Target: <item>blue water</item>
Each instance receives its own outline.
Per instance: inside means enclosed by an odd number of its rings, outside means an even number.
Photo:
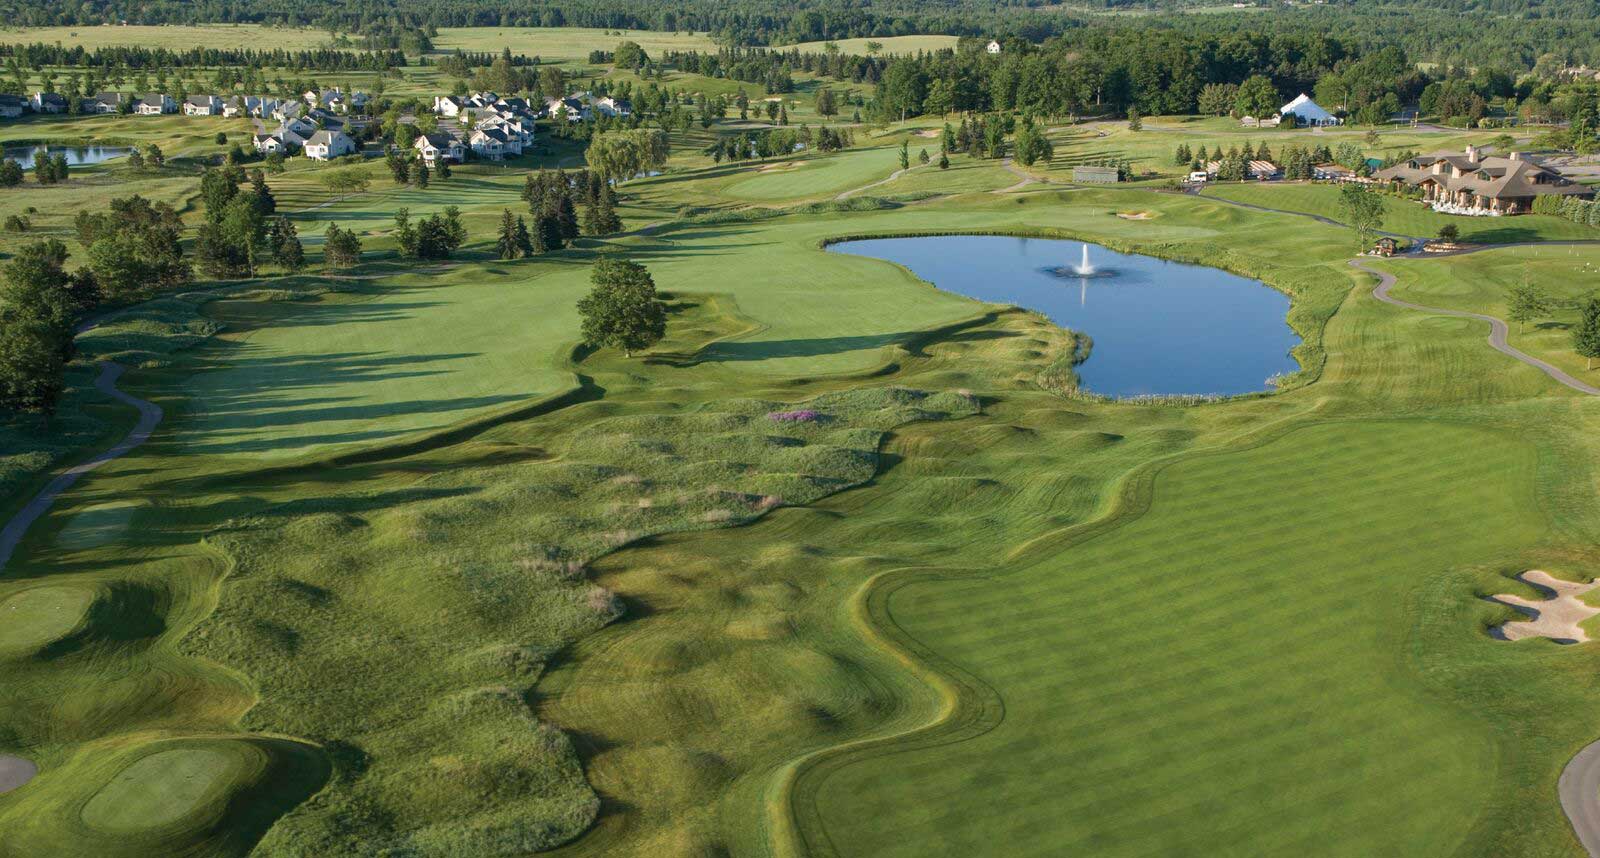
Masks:
[[[2,157],[18,161],[24,169],[30,169],[34,166],[38,153],[55,154],[64,154],[70,166],[94,164],[129,154],[133,148],[126,146],[85,146],[81,147],[65,146],[22,145],[4,147]]]
[[[1077,368],[1084,389],[1116,397],[1186,394],[1230,395],[1270,389],[1268,377],[1295,372],[1299,367],[1289,353],[1300,341],[1286,322],[1289,297],[1259,282],[1210,267],[1181,264],[1089,245],[1091,265],[1098,270],[1112,269],[1114,276],[1086,279],[1052,273],[1050,269],[1078,265],[1082,252],[1081,242],[998,236],[942,236],[849,241],[830,245],[829,251],[895,261],[941,289],[988,302],[1011,304],[1041,312],[1058,324],[1093,338],[1091,357]]]

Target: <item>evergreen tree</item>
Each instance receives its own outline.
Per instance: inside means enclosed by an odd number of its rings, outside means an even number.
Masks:
[[[519,215],[516,219],[515,230],[515,245],[522,257],[526,258],[534,254],[532,237],[523,217]]]
[[[13,159],[7,158],[0,161],[0,187],[16,187],[23,182],[25,174],[19,162]]]
[[[362,250],[360,239],[353,230],[342,230],[335,224],[330,224],[325,234],[324,247],[324,261],[331,268],[348,268],[359,263]]]
[[[946,170],[950,168],[950,163],[947,153],[941,152],[939,157],[938,164],[939,169]]]
[[[1593,360],[1600,356],[1600,297],[1589,297],[1583,306],[1579,323],[1572,331],[1574,349],[1577,354],[1586,358],[1586,368],[1593,369]]]
[[[430,172],[425,162],[418,160],[413,171],[416,186],[420,189],[427,189],[430,179]]]
[[[517,236],[517,220],[510,210],[504,208],[496,242],[497,257],[503,260],[510,260],[518,257],[519,250]]]
[[[392,233],[402,256],[414,258],[418,255],[418,236],[416,227],[411,224],[408,207],[401,207],[395,212],[394,219],[395,226]]]
[[[64,388],[63,373],[73,351],[73,325],[76,308],[71,279],[63,269],[67,255],[65,246],[58,239],[26,245],[6,264],[0,287],[0,407],[10,411],[39,413],[48,418],[53,412]]]

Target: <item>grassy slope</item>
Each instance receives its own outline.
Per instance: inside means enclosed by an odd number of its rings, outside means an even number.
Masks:
[[[334,351],[439,355],[419,332],[471,340],[487,383],[526,392],[528,374],[560,370],[583,252],[517,265],[468,264],[445,275],[372,282],[376,294],[219,308],[262,327],[128,379],[171,415],[152,445],[85,480],[30,538],[0,597],[45,580],[94,594],[86,633],[18,662],[0,696],[0,747],[38,757],[46,774],[0,803],[0,818],[40,843],[119,854],[238,854],[279,809],[332,782],[269,837],[272,855],[347,854],[354,846],[490,844],[573,831],[585,802],[557,736],[534,726],[523,699],[570,735],[604,804],[596,830],[567,847],[568,854],[787,854],[794,840],[889,850],[978,835],[1087,841],[1096,852],[1148,852],[1152,813],[1216,841],[1289,845],[1318,830],[1333,851],[1357,852],[1394,821],[1392,803],[1432,801],[1401,833],[1413,843],[1461,830],[1474,854],[1573,855],[1550,795],[1555,771],[1593,729],[1563,713],[1593,708],[1587,649],[1490,643],[1477,628],[1502,612],[1471,597],[1510,587],[1499,575],[1537,564],[1574,575],[1590,567],[1594,538],[1592,405],[1483,347],[1481,326],[1401,312],[1348,289],[1342,230],[1197,199],[1132,192],[1035,190],[1005,197],[982,194],[897,210],[678,226],[614,243],[650,266],[664,288],[707,292],[703,307],[682,309],[659,361],[626,363],[602,354],[574,368],[596,377],[603,399],[404,456],[280,473],[246,474],[256,457],[209,455],[196,430],[275,440],[298,449],[327,408],[458,397],[463,380],[439,370],[365,390],[360,374],[302,374],[265,423],[254,402],[277,379],[271,364],[199,372],[254,348],[284,364],[326,365]],[[1298,295],[1294,320],[1318,368],[1321,323],[1332,314],[1323,382],[1283,396],[1192,410],[1063,402],[1028,382],[1061,341],[1049,326],[1015,313],[925,342],[915,332],[974,310],[879,261],[817,253],[825,236],[943,230],[1046,230],[1247,269]],[[739,437],[712,441],[680,472],[656,453],[619,466],[614,445],[581,431],[608,417],[635,420],[639,438],[680,441],[675,422],[735,393],[785,402],[894,380],[932,390],[973,389],[988,398],[983,417],[898,429],[874,486],[737,531],[663,538],[597,562],[593,582],[621,593],[632,619],[585,638],[530,695],[552,646],[601,622],[588,579],[570,579],[559,537],[592,551],[678,493],[740,487],[725,462],[764,462],[774,451]],[[193,813],[153,840],[115,839],[64,814],[156,749],[159,736],[226,748],[238,777],[217,795],[262,795],[218,837]],[[1148,742],[1214,739],[1253,752],[1218,707],[1297,730],[1276,747],[1307,766],[1304,793],[1271,779],[1237,782],[1238,755],[1158,772],[1181,790],[1131,778]],[[1048,777],[1159,797],[1095,805],[1096,823],[1011,784],[1040,782],[1040,754],[1062,755]],[[645,212],[716,200],[726,171],[629,183],[630,204]],[[1181,460],[1125,497],[1151,506],[1081,545],[1072,531],[1117,509],[1119,479],[1153,460],[1218,446],[1228,453]],[[68,527],[83,512],[135,494],[147,502],[110,542]],[[888,808],[903,842],[864,840],[852,820],[881,795],[907,799]],[[644,506],[636,483],[596,485],[593,467],[666,467]],[[938,754],[982,757],[980,770],[925,765],[900,778],[923,744],[969,739]],[[391,438],[440,418],[416,407],[371,412],[372,428]],[[986,727],[996,698],[1013,717],[983,737],[933,724],[948,705]],[[1259,541],[1223,540],[1207,565],[1161,553],[1249,527]],[[320,754],[232,732],[239,721],[323,744]],[[247,398],[229,427],[197,408],[200,395]],[[1249,634],[1216,626],[1235,617],[1230,596],[1262,604]],[[1329,679],[1320,685],[1266,656],[1274,643]],[[1415,778],[1373,771],[1363,748],[1387,749]],[[474,310],[520,321],[492,337],[464,323]],[[502,757],[508,729],[544,736],[517,761]],[[1300,798],[1293,815],[1243,817],[1246,807]],[[1382,726],[1348,745],[1293,740]],[[1185,694],[1180,667],[1214,684],[1216,695]],[[1312,690],[1332,722],[1304,723]],[[1015,836],[1006,828],[1023,815],[1049,824]],[[1282,435],[1281,430],[1329,418],[1359,419]],[[1158,215],[1143,223],[1114,217],[1130,207]],[[1307,556],[1304,527],[1328,550]],[[183,654],[214,655],[243,674]],[[1374,545],[1368,524],[1397,535]],[[1468,517],[1488,508],[1499,527]]]

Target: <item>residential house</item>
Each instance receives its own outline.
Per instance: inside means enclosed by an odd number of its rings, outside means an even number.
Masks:
[[[41,91],[34,94],[29,100],[29,108],[37,113],[52,114],[61,114],[67,112],[68,102],[66,98],[58,93]]]
[[[272,135],[282,143],[285,150],[290,152],[303,149],[315,132],[309,131],[303,134],[287,126],[282,126]]]
[[[608,96],[596,99],[592,102],[593,110],[609,118],[631,115],[631,104],[626,100],[613,98]]]
[[[355,153],[356,149],[355,141],[342,131],[334,130],[321,130],[313,134],[303,147],[303,152],[306,157],[315,160],[325,161]]]
[[[475,129],[469,141],[471,150],[480,157],[489,160],[501,160],[506,157],[521,154],[521,143],[497,128]]]
[[[114,114],[120,112],[124,97],[122,93],[114,92],[101,92],[86,98],[80,104],[80,112],[87,114]]]
[[[177,105],[175,100],[170,96],[160,93],[148,93],[137,98],[133,105],[133,113],[140,115],[159,115],[177,112]]]
[[[275,153],[287,154],[289,148],[280,137],[272,134],[255,134],[253,137],[254,147],[257,152],[264,155]]]
[[[308,137],[315,133],[318,129],[316,124],[308,119],[303,117],[296,116],[288,119],[281,123],[281,127],[289,130],[303,137]]]
[[[458,117],[465,108],[464,98],[456,96],[434,96],[433,109],[437,115],[448,118]]]
[[[1357,177],[1356,171],[1342,165],[1332,163],[1315,165],[1312,169],[1312,178],[1317,180],[1345,182]]]
[[[546,98],[544,114],[552,119],[564,116],[568,122],[584,121],[592,118],[592,112],[589,106],[585,103],[587,94],[581,94],[558,99],[554,98]]]
[[[1374,179],[1394,185],[1421,188],[1424,201],[1431,203],[1435,210],[1466,214],[1516,214],[1528,212],[1536,197],[1550,194],[1592,197],[1595,191],[1537,163],[1521,153],[1511,152],[1508,157],[1485,156],[1476,146],[1468,146],[1463,153],[1442,152],[1418,156],[1374,172]]]
[[[183,106],[184,115],[195,116],[211,116],[222,115],[224,104],[222,99],[214,95],[192,95],[185,98]]]
[[[992,55],[1002,53],[1002,45],[996,40],[990,40],[986,47],[986,52]]]
[[[521,118],[507,118],[501,114],[492,114],[477,121],[474,126],[475,130],[485,130],[494,129],[499,131],[510,140],[516,140],[520,154],[520,148],[531,146],[534,140],[534,122]]]
[[[250,115],[250,101],[254,97],[234,95],[226,99],[223,104],[222,115],[226,118],[234,118]]]
[[[441,159],[458,163],[464,160],[465,148],[459,138],[452,134],[437,132],[418,136],[413,147],[423,161],[431,167],[435,166]]]
[[[29,101],[21,96],[6,94],[0,94],[0,118],[16,118],[22,116],[28,109]]]
[[[289,100],[274,103],[268,112],[271,117],[279,122],[283,122],[289,119],[301,116],[306,112],[306,106],[301,102]]]

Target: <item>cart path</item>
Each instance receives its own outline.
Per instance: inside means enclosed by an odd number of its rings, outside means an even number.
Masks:
[[[1561,806],[1569,820],[1579,841],[1591,858],[1600,858],[1600,740],[1585,747],[1574,756],[1563,770],[1558,781],[1558,790]]]
[[[1567,387],[1589,395],[1600,396],[1600,389],[1575,378],[1558,368],[1508,345],[1507,340],[1509,329],[1507,323],[1498,318],[1483,314],[1427,306],[1405,301],[1394,297],[1389,293],[1397,280],[1394,275],[1370,267],[1360,259],[1354,259],[1349,263],[1352,267],[1378,277],[1380,281],[1372,294],[1379,300],[1397,306],[1429,313],[1481,320],[1489,323],[1491,327],[1488,343],[1496,350],[1520,362],[1538,369],[1557,382]]]
[[[145,442],[162,419],[162,409],[154,403],[130,395],[116,388],[116,381],[126,370],[126,366],[102,360],[100,374],[95,381],[95,388],[112,398],[137,409],[140,417],[131,431],[113,447],[59,473],[0,529],[0,571],[2,571],[31,525],[47,511],[58,497],[87,473],[130,452]]]

